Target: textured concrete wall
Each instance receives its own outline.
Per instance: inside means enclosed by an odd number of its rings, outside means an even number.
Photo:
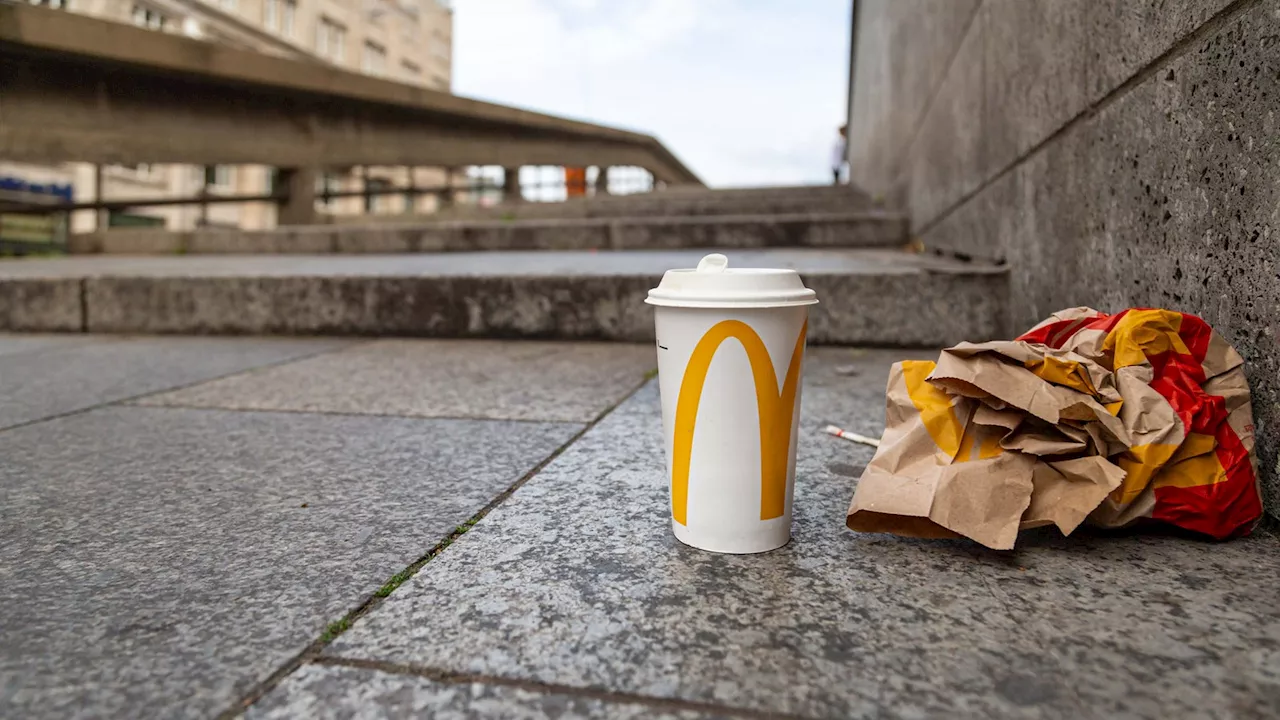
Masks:
[[[857,0],[858,32],[850,115],[852,131],[849,136],[851,182],[874,195],[896,200],[895,192],[900,186],[904,167],[899,161],[914,143],[922,119],[959,46],[975,18],[979,0]]]
[[[1280,515],[1280,216],[1280,0],[983,0],[926,110],[915,139],[888,162],[896,194],[910,214],[913,232],[937,251],[1008,262],[1011,267],[1010,332],[1024,328],[1055,309],[1083,304],[1110,311],[1137,305],[1169,307],[1203,316],[1244,354],[1253,392],[1260,461],[1270,513]],[[882,128],[854,124],[858,145],[870,145]],[[855,88],[854,102],[894,91],[869,85]],[[877,42],[865,42],[859,36],[859,63]],[[941,0],[929,10],[946,16]],[[915,105],[903,105],[904,124]]]

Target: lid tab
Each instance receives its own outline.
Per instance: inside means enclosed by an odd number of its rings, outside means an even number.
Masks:
[[[700,273],[707,272],[722,272],[727,269],[728,264],[728,260],[727,256],[717,253],[712,253],[703,257],[695,270]]]

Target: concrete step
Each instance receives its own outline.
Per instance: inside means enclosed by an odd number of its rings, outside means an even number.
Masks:
[[[730,195],[667,194],[661,193],[633,196],[619,202],[597,202],[586,206],[587,217],[615,217],[627,215],[644,215],[667,216],[691,215],[706,216],[741,214],[843,212],[872,210],[872,204],[865,198],[843,189],[837,192],[790,194]]]
[[[505,221],[499,220],[336,226],[283,227],[264,231],[206,229],[182,232],[151,228],[123,228],[74,236],[70,247],[73,254],[87,254],[368,253],[397,253],[493,250],[551,250],[806,247],[893,247],[905,244],[906,220],[897,213],[865,211],[861,212],[701,217],[634,217]]]
[[[572,199],[561,202],[529,202],[482,207],[474,206],[454,206],[430,215],[414,215],[410,222],[429,222],[447,220],[505,219],[510,220],[567,218],[715,215],[799,214],[821,212],[849,212],[873,210],[876,206],[865,193],[847,186],[800,186],[779,188],[750,188],[715,190],[703,188],[671,189],[649,193]],[[397,222],[396,216],[332,217],[333,224],[358,224],[362,222]]]
[[[0,330],[215,334],[382,335],[436,337],[505,337],[644,341],[653,339],[652,309],[642,301],[667,268],[694,266],[704,250],[668,251],[455,253],[367,256],[84,257],[0,262]],[[1003,268],[887,250],[787,249],[730,252],[734,267],[795,267],[821,298],[811,317],[811,338],[814,343],[934,347],[1001,336],[1007,281]]]
[[[837,194],[866,196],[866,192],[855,186],[847,185],[821,184],[815,185],[740,186],[711,188],[695,185],[673,185],[648,193],[636,193],[628,195],[607,196],[615,198],[626,198],[647,195],[685,196],[710,195],[729,197],[800,194]]]

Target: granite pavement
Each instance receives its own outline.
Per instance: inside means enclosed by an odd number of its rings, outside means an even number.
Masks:
[[[307,356],[348,345],[350,340],[316,339],[168,337],[129,337],[94,335],[0,335],[0,429],[99,405]]]
[[[781,550],[757,556],[716,556],[683,546],[670,536],[656,394],[646,388],[598,424],[442,555],[323,651],[326,656],[468,678],[495,678],[617,692],[631,697],[714,704],[732,712],[821,717],[1264,717],[1280,712],[1280,614],[1273,597],[1280,580],[1280,540],[1266,531],[1225,545],[1160,535],[1084,533],[1065,539],[1049,528],[1026,535],[1015,553],[998,553],[961,541],[921,541],[849,532],[842,524],[854,483],[872,450],[821,433],[827,420],[868,432],[882,415],[884,380],[892,352],[817,351],[806,371],[793,542]],[[316,688],[287,683],[270,703],[315,703]]]
[[[388,589],[388,581],[431,552],[578,435],[595,417],[642,385],[653,360],[652,347],[583,345],[505,348],[481,343],[434,344],[390,352],[371,343],[373,359],[340,360],[349,341],[216,338],[0,335],[0,608],[0,717],[209,717],[233,711],[261,684],[326,634],[330,625]],[[303,370],[321,388],[357,387],[367,407],[346,405],[315,412],[282,401],[283,412],[248,409],[219,383],[314,361],[337,352],[340,361]],[[142,406],[127,400],[208,380],[202,407]],[[472,373],[417,373],[409,405],[388,400],[403,392],[407,367],[400,351],[413,363],[449,362]],[[524,390],[550,364],[561,368],[559,381],[579,394],[531,395]],[[306,393],[308,386],[287,373],[257,389],[276,399]],[[581,367],[570,381],[567,366]]]
[[[654,366],[654,348],[646,345],[587,343],[409,340],[390,340],[368,343],[293,363],[156,395],[140,400],[143,404],[436,417],[449,416],[588,422],[614,403]]]
[[[54,398],[65,373],[87,390],[30,410],[0,434],[0,717],[231,717],[243,711],[250,718],[676,718],[765,717],[1254,718],[1280,714],[1280,539],[1268,530],[1222,545],[1169,535],[1032,532],[1012,552],[993,552],[963,541],[919,541],[850,532],[842,525],[849,498],[872,449],[822,434],[827,422],[874,436],[883,428],[883,387],[892,360],[931,354],[814,347],[806,364],[793,541],[783,549],[756,556],[717,556],[682,546],[670,534],[656,383],[645,381],[654,353],[648,346],[386,340],[320,345],[310,340],[143,338],[125,340],[150,381],[93,382],[94,367],[112,368],[122,351],[99,338],[0,336],[0,379],[16,367]]]

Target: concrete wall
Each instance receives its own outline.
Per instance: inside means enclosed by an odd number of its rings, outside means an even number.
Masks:
[[[849,152],[855,180],[874,193],[895,199],[908,211],[914,233],[930,248],[1011,265],[1010,332],[1023,329],[1055,309],[1084,304],[1111,311],[1130,306],[1163,306],[1202,315],[1244,354],[1253,393],[1260,461],[1270,513],[1280,514],[1280,198],[1280,0],[861,0]]]

